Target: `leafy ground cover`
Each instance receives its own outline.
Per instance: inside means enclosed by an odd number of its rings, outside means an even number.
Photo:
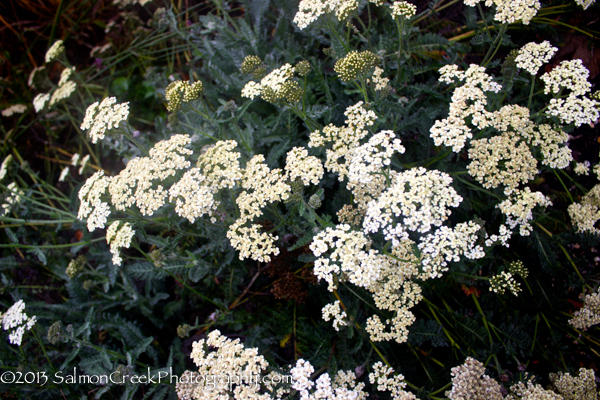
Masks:
[[[15,2],[2,5],[3,38],[0,196],[1,252],[0,394],[6,398],[353,399],[501,399],[596,399],[596,363],[600,357],[598,276],[600,207],[598,51],[597,5],[588,2],[420,1],[416,2],[275,0],[172,2]]]

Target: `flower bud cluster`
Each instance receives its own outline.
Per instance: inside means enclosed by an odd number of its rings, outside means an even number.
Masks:
[[[355,51],[351,52],[343,58],[339,59],[335,64],[334,69],[342,81],[347,82],[358,78],[360,74],[364,74],[372,68],[380,64],[381,60],[378,55],[370,51],[366,50],[361,52]]]
[[[167,110],[172,113],[179,111],[181,109],[182,103],[186,103],[198,99],[203,90],[203,85],[201,81],[197,81],[191,84],[187,81],[173,81],[165,88],[165,97],[167,101]]]

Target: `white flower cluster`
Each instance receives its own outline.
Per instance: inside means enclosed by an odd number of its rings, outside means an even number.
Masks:
[[[393,317],[382,322],[378,315],[374,315],[368,318],[366,328],[372,341],[389,341],[394,340],[399,343],[407,342],[408,336],[408,329],[416,319],[410,309],[422,300],[421,287],[411,279],[418,277],[419,272],[417,268],[420,261],[413,252],[413,241],[407,240],[401,242],[399,246],[392,249],[392,256],[380,257],[380,278],[367,288],[372,294],[377,309],[393,312]]]
[[[65,52],[65,48],[62,40],[58,40],[48,49],[45,55],[45,62],[48,63],[52,61]]]
[[[571,149],[566,146],[560,146],[569,141],[569,135],[557,127],[553,127],[547,124],[541,124],[536,126],[532,123],[520,129],[515,128],[516,132],[527,141],[530,146],[538,146],[544,158],[541,163],[552,168],[556,168],[563,169],[569,166],[573,159]]]
[[[574,203],[568,206],[568,212],[571,218],[573,224],[577,230],[577,232],[584,233],[589,233],[600,234],[600,229],[596,228],[596,224],[600,218],[600,184],[595,186],[582,198],[580,203]]]
[[[419,277],[422,279],[433,279],[442,276],[442,272],[447,271],[447,262],[458,262],[463,255],[470,259],[479,259],[484,257],[485,253],[482,247],[478,243],[481,226],[475,222],[470,221],[463,223],[457,224],[454,229],[444,226],[423,238],[418,246],[422,253],[422,271]]]
[[[316,157],[312,156],[308,156],[308,152],[305,148],[299,147],[295,147],[287,153],[285,170],[290,181],[291,180],[300,179],[305,186],[311,185],[318,185],[324,174],[323,166],[320,160]]]
[[[241,93],[242,97],[253,99],[260,96],[265,100],[274,103],[281,100],[285,100],[294,103],[302,98],[303,90],[293,78],[295,71],[295,67],[288,63],[279,68],[274,70],[263,78],[260,83],[251,81],[246,84]]]
[[[472,133],[466,122],[467,117],[471,117],[471,124],[481,129],[490,125],[493,115],[485,109],[487,102],[486,92],[492,91],[498,93],[502,87],[485,73],[485,68],[472,63],[466,71],[460,71],[456,65],[448,65],[441,68],[439,81],[451,84],[455,79],[465,83],[454,90],[449,109],[449,117],[436,121],[430,130],[430,134],[436,146],[444,145],[451,147],[454,152],[460,152],[465,145],[467,140],[472,138]]]
[[[575,163],[575,165],[573,168],[573,172],[577,174],[578,175],[589,175],[589,172],[591,164],[589,161],[585,161],[581,163]]]
[[[71,81],[67,81],[67,82],[63,84],[54,90],[50,98],[49,105],[50,107],[58,102],[67,98],[74,92],[77,86],[75,82]]]
[[[541,6],[540,2],[537,0],[486,0],[485,5],[489,7],[495,4],[496,8],[495,20],[504,23],[513,23],[521,20],[524,25],[528,25],[533,17],[537,14]],[[474,7],[483,0],[464,0],[464,3],[469,6]]]
[[[508,400],[520,400],[524,399],[547,400],[564,400],[564,398],[550,390],[546,390],[539,384],[533,382],[533,380],[529,380],[525,383],[523,382],[519,382],[516,384],[511,386],[510,389],[511,393],[503,399]]]
[[[41,66],[33,69],[30,73],[28,79],[28,86],[31,87],[35,87],[35,82],[38,71],[39,72],[43,70],[45,70],[45,66]]]
[[[417,8],[414,4],[409,3],[405,1],[395,1],[390,7],[390,11],[393,18],[399,18],[403,17],[409,19],[413,17],[416,14]]]
[[[577,4],[583,7],[584,10],[588,10],[586,9],[591,5],[595,3],[595,0],[575,0],[576,4]]]
[[[8,167],[13,159],[13,157],[10,153],[3,161],[1,165],[0,166],[0,180],[2,180],[6,175],[8,171]]]
[[[293,21],[297,24],[299,28],[303,30],[318,19],[322,15],[326,13],[335,13],[336,17],[341,21],[345,21],[351,12],[355,11],[358,7],[358,0],[301,0],[299,6],[299,10],[296,14]]]
[[[334,301],[336,302],[330,304],[326,304],[322,309],[322,314],[323,320],[328,321],[333,320],[333,328],[338,332],[341,326],[348,326],[347,313],[341,309],[340,302],[339,300]]]
[[[77,218],[81,220],[87,218],[87,229],[91,232],[98,228],[104,228],[108,217],[111,213],[108,202],[102,200],[102,196],[104,196],[108,187],[111,182],[111,178],[104,176],[104,171],[100,170],[87,179],[85,183],[80,189],[78,195],[80,201],[80,205]]]
[[[116,221],[107,229],[106,238],[107,242],[110,246],[110,251],[113,255],[112,262],[116,265],[121,265],[122,259],[120,256],[119,248],[129,248],[133,237],[135,235],[135,231],[132,229],[130,224],[128,223],[123,224],[119,230],[120,221]]]
[[[552,202],[540,192],[531,192],[530,187],[526,187],[522,190],[515,190],[508,198],[497,205],[501,212],[507,217],[506,224],[512,229],[519,225],[519,231],[521,236],[529,236],[532,231],[532,225],[529,223],[533,218],[532,210],[538,205],[544,207],[551,206]]]
[[[94,144],[100,139],[104,139],[106,131],[118,127],[122,121],[126,121],[129,113],[129,103],[116,104],[116,97],[109,97],[104,99],[101,103],[97,102],[94,103],[87,108],[85,117],[81,126],[80,129],[85,130],[90,130],[89,133],[91,139]]]
[[[355,372],[339,370],[332,383],[329,373],[324,373],[315,381],[310,380],[311,376],[314,372],[314,368],[308,360],[300,359],[290,371],[292,378],[292,383],[291,387],[299,392],[301,400],[316,400],[320,399],[327,400],[365,400],[368,394],[363,391],[364,387],[364,383],[357,383]]]
[[[50,94],[46,93],[40,93],[35,96],[33,102],[32,102],[34,106],[35,111],[38,112],[42,110],[50,99]]]
[[[512,274],[508,272],[504,271],[497,275],[496,275],[490,279],[490,291],[499,294],[504,294],[507,289],[511,291],[513,295],[518,296],[518,293],[521,291],[520,284],[516,282]]]
[[[504,192],[508,195],[514,191],[519,184],[528,182],[538,173],[537,162],[526,143],[522,142],[518,146],[514,139],[507,135],[501,135],[488,138],[477,139],[471,142],[472,147],[468,152],[468,156],[471,161],[467,167],[468,173],[486,188],[495,188],[501,185],[505,186]]]
[[[229,228],[227,235],[231,244],[235,249],[240,251],[239,259],[250,258],[263,262],[269,262],[272,255],[279,255],[279,249],[275,245],[275,241],[279,238],[269,233],[261,232],[261,225],[253,224],[249,227],[243,225],[262,215],[262,210],[267,204],[288,199],[291,191],[290,186],[285,182],[287,177],[282,170],[278,169],[271,170],[265,163],[264,155],[255,155],[247,164],[241,179],[241,187],[245,190],[238,195],[236,202],[241,216]]]
[[[348,178],[350,183],[348,188],[361,184],[366,184],[374,180],[374,175],[382,174],[383,170],[389,167],[393,155],[397,153],[403,154],[406,150],[401,144],[401,140],[396,137],[393,131],[381,131],[370,138],[368,142],[352,150],[349,157]]]
[[[77,219],[83,219],[87,218],[88,230],[92,231],[98,228],[104,228],[108,217],[111,213],[108,202],[101,199],[108,189],[112,205],[118,210],[123,211],[135,204],[143,215],[151,215],[165,203],[167,192],[160,183],[156,189],[152,188],[154,180],[163,180],[174,175],[177,170],[189,167],[191,162],[185,160],[186,155],[191,155],[191,151],[185,148],[191,142],[188,135],[174,135],[171,139],[157,143],[150,151],[150,157],[135,158],[129,161],[125,169],[118,175],[114,177],[105,177],[103,171],[98,171],[88,179],[79,192],[80,206]]]
[[[468,356],[464,364],[451,369],[452,383],[452,389],[446,393],[446,396],[452,400],[468,400],[475,399],[498,400],[502,400],[503,398],[500,385],[495,380],[484,374],[485,368],[481,362]]]
[[[573,319],[569,320],[569,324],[578,329],[585,331],[592,326],[600,323],[600,291],[595,291],[597,292],[585,296],[584,305],[580,310],[575,313]]]
[[[565,89],[571,91],[566,98],[554,98],[549,101],[548,114],[559,117],[562,123],[569,124],[573,123],[577,126],[594,123],[600,116],[599,108],[600,102],[586,97],[586,95],[591,89],[591,85],[588,81],[589,71],[579,59],[568,61],[563,61],[551,71],[542,75],[541,78],[545,83],[544,94],[552,93],[559,94]]]
[[[373,372],[369,374],[369,380],[371,384],[377,385],[377,391],[390,391],[393,400],[415,400],[417,399],[415,395],[409,392],[403,391],[407,384],[404,381],[404,376],[400,374],[394,375],[394,369],[385,365],[381,362],[378,362],[372,365]]]
[[[419,167],[404,171],[396,175],[389,188],[376,200],[369,204],[363,224],[365,233],[374,233],[381,230],[386,240],[390,240],[395,247],[401,240],[409,238],[407,230],[423,233],[429,232],[432,226],[441,226],[451,213],[448,207],[458,207],[462,199],[451,186],[452,178],[448,175],[442,172]],[[401,220],[395,223],[397,219]]]
[[[24,192],[17,186],[16,182],[12,182],[7,186],[8,192],[5,198],[5,203],[1,205],[0,210],[0,216],[6,216],[11,211],[12,207],[20,203],[23,196],[24,196]]]
[[[341,224],[334,228],[329,227],[315,237],[309,247],[315,256],[319,257],[314,263],[314,273],[317,278],[328,282],[328,290],[333,292],[337,287],[337,280],[347,280],[357,286],[368,287],[378,279],[381,267],[381,260],[384,256],[380,255],[378,251],[370,249],[371,242],[362,232],[352,230],[348,224]],[[324,256],[327,252],[329,256]]]
[[[547,40],[539,44],[532,42],[528,43],[518,50],[518,54],[515,60],[517,67],[528,71],[532,75],[536,75],[538,72],[540,67],[550,61],[550,60],[558,50],[558,48],[552,46]]]
[[[385,77],[382,76],[384,70],[379,67],[375,67],[371,78],[374,85],[375,92],[376,91],[383,91],[389,89],[389,78]]]
[[[331,124],[322,129],[322,131],[315,131],[310,134],[308,146],[313,147],[324,146],[331,143],[331,148],[326,150],[326,157],[325,168],[329,171],[338,173],[341,182],[348,173],[348,163],[352,150],[360,145],[360,140],[370,133],[365,128],[373,125],[377,117],[374,112],[363,107],[363,102],[361,101],[353,106],[348,107],[345,113],[347,118],[345,127],[337,127]],[[346,159],[340,162],[340,158]]]
[[[267,394],[260,394],[261,386],[256,384],[256,379],[266,371],[268,364],[264,357],[258,354],[258,348],[244,348],[239,339],[232,340],[222,335],[219,330],[214,330],[208,334],[207,338],[193,343],[190,357],[198,368],[198,371],[186,371],[185,375],[180,379],[176,386],[176,391],[180,400],[210,400],[229,399],[244,400],[248,399],[257,400],[270,400],[271,396]],[[228,378],[235,377],[243,378],[233,384]],[[217,379],[212,380],[206,379],[209,375]],[[213,351],[207,351],[210,347]]]
[[[1,115],[5,117],[9,117],[15,114],[20,114],[24,113],[27,109],[27,106],[24,104],[15,104],[11,106],[3,110],[2,109]]]
[[[61,73],[61,75],[58,84],[59,87],[64,85],[64,84],[68,82],[71,76],[75,70],[75,67],[65,67]]]
[[[24,333],[32,328],[37,321],[36,316],[28,317],[25,313],[25,304],[22,299],[15,303],[4,313],[0,313],[0,320],[4,331],[11,331],[9,335],[9,342],[20,347]]]

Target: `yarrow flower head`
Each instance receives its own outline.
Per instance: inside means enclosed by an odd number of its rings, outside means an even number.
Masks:
[[[485,5],[489,7],[495,4],[496,8],[496,13],[494,19],[499,22],[506,23],[514,23],[521,20],[524,25],[528,25],[532,19],[537,13],[541,6],[540,2],[537,0],[486,0]],[[474,7],[483,0],[464,0],[464,3],[469,6]]]
[[[45,57],[45,62],[48,63],[52,61],[65,52],[65,48],[62,40],[57,40],[47,51]]]
[[[253,99],[258,96],[271,103],[276,103],[283,100],[293,103],[299,101],[302,97],[304,92],[302,88],[297,82],[293,80],[295,69],[291,64],[286,64],[280,68],[274,70],[263,78],[260,83],[252,81],[248,82],[243,89],[241,95],[248,98]]]
[[[120,256],[119,248],[129,248],[133,237],[135,235],[135,231],[131,227],[130,223],[125,223],[119,229],[120,221],[116,221],[107,229],[106,238],[107,242],[110,246],[110,250],[113,255],[113,259],[112,260],[115,265],[121,265],[122,259]]]
[[[504,271],[490,279],[490,291],[499,294],[504,294],[507,289],[514,295],[518,297],[518,293],[521,291],[520,285],[514,279],[513,275],[509,272]]]
[[[4,331],[11,331],[9,337],[9,342],[20,347],[24,333],[32,328],[36,324],[37,320],[36,316],[28,317],[25,313],[25,304],[23,300],[19,300],[4,313],[0,313],[0,319]]]
[[[72,74],[75,70],[75,67],[68,67],[64,69],[63,68],[58,84],[59,87],[67,83],[70,78]]]
[[[36,112],[40,112],[45,106],[46,104],[50,99],[50,94],[46,93],[41,93],[37,95],[36,96],[33,101],[34,108]]]
[[[15,114],[20,114],[24,113],[27,109],[27,106],[24,104],[15,104],[1,111],[2,116],[7,117],[9,117]]]
[[[197,99],[203,91],[203,85],[201,81],[197,81],[191,84],[187,81],[173,81],[165,88],[165,97],[167,101],[167,110],[172,113],[181,110],[182,103],[186,103]]]
[[[362,52],[354,51],[351,52],[343,58],[339,59],[335,64],[334,69],[342,81],[348,82],[357,78],[360,74],[364,74],[372,68],[379,64],[381,60],[378,55],[370,51],[366,50]]]
[[[468,356],[464,364],[451,369],[452,383],[452,389],[446,393],[446,396],[452,400],[482,399],[491,400],[502,400],[503,398],[500,385],[495,380],[484,374],[485,368],[481,362]]]
[[[299,6],[299,10],[296,14],[293,21],[297,24],[300,29],[304,29],[317,20],[322,15],[326,13],[335,13],[336,17],[341,21],[345,21],[353,11],[357,10],[359,4],[358,0],[301,0]]]
[[[245,57],[240,69],[243,74],[251,75],[255,79],[260,79],[265,76],[266,70],[266,66],[263,62],[258,56],[254,55],[250,55]]]
[[[391,15],[395,18],[399,18],[403,17],[407,19],[411,18],[416,14],[417,8],[414,4],[409,3],[405,1],[395,1],[390,7]]]
[[[540,67],[550,61],[550,60],[558,50],[558,48],[552,46],[549,41],[545,41],[540,44],[533,42],[531,42],[519,49],[518,54],[515,60],[517,67],[526,70],[532,75],[536,75]]]
[[[77,86],[75,82],[71,81],[67,81],[67,82],[57,88],[52,94],[49,104],[51,106],[62,100],[66,99],[71,96],[71,95],[75,90]]]
[[[97,102],[94,103],[87,108],[84,120],[80,128],[83,130],[89,130],[89,133],[92,143],[96,144],[99,139],[103,139],[107,130],[110,130],[118,127],[122,121],[126,121],[129,113],[129,102],[116,104],[116,97],[109,97],[104,99],[101,103]]]

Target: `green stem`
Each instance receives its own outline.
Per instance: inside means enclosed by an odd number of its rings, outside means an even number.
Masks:
[[[528,100],[527,108],[530,109],[531,109],[531,105],[534,92],[535,82],[536,76],[534,75],[532,75],[531,85],[530,92]]]
[[[488,38],[490,41],[491,43],[492,39],[491,34],[489,29],[485,15],[481,6],[481,3],[477,3],[477,6],[483,21],[485,25],[485,29],[488,36]]]
[[[481,64],[481,65],[485,67],[491,61],[500,47],[502,42],[502,37],[505,32],[506,32],[508,26],[505,22],[500,28],[499,32],[483,60]]]

